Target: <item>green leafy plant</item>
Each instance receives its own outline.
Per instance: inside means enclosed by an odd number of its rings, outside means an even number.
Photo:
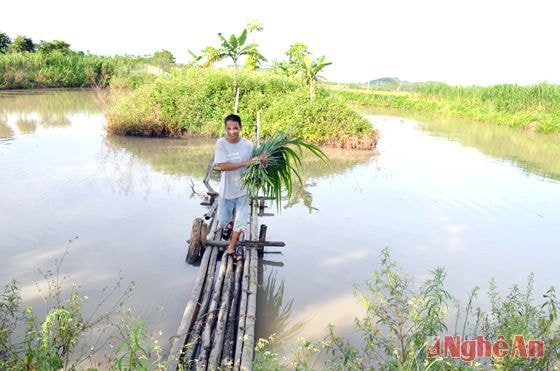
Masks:
[[[116,369],[121,370],[150,370],[150,356],[149,349],[150,345],[148,341],[149,337],[149,334],[143,321],[140,320],[135,322],[132,329],[127,329],[130,333],[128,337],[116,348],[115,353],[116,358],[115,365]]]
[[[317,157],[325,161],[329,160],[324,153],[318,146],[304,141],[298,138],[290,138],[289,136],[293,128],[265,141],[253,149],[253,156],[258,157],[265,155],[268,159],[268,167],[259,161],[250,163],[242,179],[247,188],[249,195],[255,197],[259,195],[273,198],[276,202],[278,209],[280,208],[282,193],[285,189],[288,198],[292,196],[292,183],[297,179],[301,184],[301,173],[303,149],[305,149]]]

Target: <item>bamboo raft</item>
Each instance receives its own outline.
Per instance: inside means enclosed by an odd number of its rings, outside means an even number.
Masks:
[[[217,218],[217,194],[208,183],[213,169],[212,161],[208,166],[204,183],[208,189],[208,198],[203,204],[210,207],[203,217],[194,219],[186,261],[191,264],[201,264],[177,332],[173,339],[167,370],[187,369],[206,370],[224,369],[251,370],[254,355],[257,287],[259,280],[259,271],[265,246],[284,246],[283,242],[266,241],[266,225],[258,226],[258,216],[267,216],[272,214],[264,212],[266,199],[262,198],[250,200],[250,217],[248,232],[237,245],[244,246],[244,259],[234,263],[232,256],[221,254],[229,242],[219,240],[221,234]]]

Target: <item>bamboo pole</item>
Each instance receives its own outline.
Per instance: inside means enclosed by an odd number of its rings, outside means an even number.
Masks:
[[[233,359],[235,348],[236,327],[237,317],[239,310],[239,305],[241,294],[241,278],[244,264],[238,264],[236,266],[234,281],[234,285],[231,304],[229,311],[225,337],[224,348],[222,356],[222,368],[230,367]]]
[[[257,278],[256,275],[252,281],[251,273],[256,267],[256,262],[253,261],[253,251],[257,255],[255,249],[246,249],[245,267],[243,276],[240,315],[235,357],[234,362],[235,369],[246,369],[252,362],[253,352],[252,345],[246,341],[250,338],[254,338],[254,324],[251,326],[249,314],[252,299],[251,288]],[[256,200],[252,200],[251,204],[250,227],[250,239],[255,239],[258,221],[257,214],[257,205]],[[250,349],[246,349],[248,345]],[[250,357],[250,361],[246,359]]]
[[[198,304],[202,290],[202,287],[205,281],[211,253],[210,249],[207,249],[204,253],[194,285],[189,300],[187,304],[176,335],[175,334],[168,361],[168,370],[176,370],[180,356],[183,351],[183,347],[188,333],[192,325],[193,319],[195,316],[195,312],[198,307]]]
[[[243,339],[245,332],[245,324],[248,298],[247,297],[249,286],[249,269],[250,261],[248,260],[249,256],[249,250],[247,250],[245,256],[243,267],[243,274],[241,284],[241,295],[239,311],[238,326],[236,340],[234,361],[234,365],[235,369],[238,369],[241,361],[242,350],[243,346]]]
[[[198,360],[197,367],[202,370],[206,369],[207,362],[212,343],[212,336],[213,329],[216,319],[216,315],[218,304],[221,294],[222,284],[224,279],[227,261],[226,257],[222,256],[217,278],[216,279],[206,321],[205,327],[202,336],[202,344]]]
[[[182,362],[184,364],[189,364],[196,356],[202,332],[209,307],[213,284],[215,276],[215,271],[218,252],[218,248],[214,247],[210,249],[212,251],[205,285],[200,303],[200,309],[192,330],[190,332],[186,342],[186,348]]]
[[[233,279],[233,259],[230,255],[226,257],[221,257],[227,259],[227,267],[224,279],[222,294],[221,303],[214,334],[214,339],[212,348],[209,359],[208,368],[211,370],[215,370],[220,363],[223,347],[228,313],[231,303],[231,286]]]
[[[249,272],[250,270],[250,281],[249,286],[247,310],[243,351],[241,362],[241,370],[251,370],[254,353],[254,345],[255,337],[254,333],[255,329],[256,311],[256,305],[257,283],[258,276],[257,272],[258,254],[256,249],[250,249],[251,258]]]

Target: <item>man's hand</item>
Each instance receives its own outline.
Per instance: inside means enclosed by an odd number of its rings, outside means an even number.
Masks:
[[[266,167],[268,166],[268,160],[267,155],[263,153],[260,157],[260,160],[262,164]]]

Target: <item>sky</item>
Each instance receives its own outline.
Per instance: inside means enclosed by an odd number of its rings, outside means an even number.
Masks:
[[[489,85],[501,83],[533,84],[543,82],[560,83],[560,50],[558,46],[560,24],[557,20],[559,5],[553,0],[392,0],[380,1],[372,0],[316,1],[294,0],[272,1],[262,0],[192,1],[161,0],[157,1],[101,0],[10,0],[1,5],[0,32],[6,32],[12,39],[22,34],[35,40],[65,40],[73,49],[106,55],[124,54],[145,55],[163,49],[171,51],[178,62],[183,63],[190,59],[187,49],[198,52],[208,45],[219,46],[218,32],[239,34],[251,19],[258,19],[265,29],[255,35],[255,41],[269,61],[282,59],[291,42],[306,43],[315,58],[324,55],[333,64],[325,68],[323,76],[333,82],[363,82],[383,77],[395,77],[408,81],[439,81],[454,85]]]

